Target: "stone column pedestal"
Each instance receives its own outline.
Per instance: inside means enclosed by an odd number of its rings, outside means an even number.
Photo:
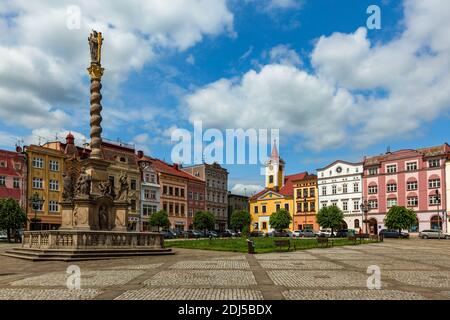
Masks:
[[[116,201],[114,202],[115,214],[115,226],[114,231],[118,231],[123,232],[127,231],[128,217],[128,212],[129,202]]]

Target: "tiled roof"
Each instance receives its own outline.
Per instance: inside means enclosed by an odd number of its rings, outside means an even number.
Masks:
[[[148,161],[152,163],[157,171],[176,176],[184,178],[198,182],[204,182],[204,181],[182,170],[178,167],[175,165],[171,165],[159,159],[145,156],[137,161]]]
[[[282,195],[285,196],[293,196],[294,191],[293,193],[294,186],[293,181],[306,179],[304,178],[311,176],[316,176],[314,175],[309,175],[307,171],[302,173],[294,174],[293,175],[285,176],[284,181],[284,185],[281,189],[277,191],[270,189],[266,188],[263,190],[259,192],[250,198],[250,200],[254,200],[256,199],[268,191],[272,191]]]

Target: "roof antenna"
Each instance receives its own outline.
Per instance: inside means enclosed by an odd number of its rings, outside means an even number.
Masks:
[[[390,154],[391,152],[391,148],[389,145],[387,148],[387,154]]]

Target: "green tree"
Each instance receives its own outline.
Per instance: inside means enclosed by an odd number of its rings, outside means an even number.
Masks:
[[[316,217],[316,221],[321,227],[326,228],[331,228],[331,231],[333,235],[334,228],[335,229],[340,229],[344,222],[343,215],[343,213],[340,208],[334,205],[331,206],[327,206],[320,209]]]
[[[241,231],[243,235],[247,235],[249,231],[250,227],[251,220],[251,216],[248,211],[242,210],[235,210],[232,214],[230,220],[230,225],[233,229]]]
[[[13,230],[23,229],[26,224],[27,220],[26,214],[17,201],[11,198],[6,199],[0,199],[0,230],[6,230],[7,234],[8,242],[10,242],[11,232]]]
[[[195,214],[193,222],[194,228],[198,230],[213,230],[215,225],[215,219],[214,215],[210,212],[206,211],[200,211]]]
[[[160,228],[166,228],[170,226],[170,222],[167,213],[163,210],[157,212],[152,214],[149,219],[149,223],[151,226],[158,227],[158,231],[160,231]]]
[[[402,206],[393,206],[388,212],[384,220],[385,226],[390,229],[399,230],[399,236],[402,229],[410,229],[417,221],[417,217],[415,212]]]
[[[281,209],[271,215],[269,221],[270,226],[276,230],[277,231],[282,231],[287,228],[288,228],[292,220],[290,213],[284,209]]]

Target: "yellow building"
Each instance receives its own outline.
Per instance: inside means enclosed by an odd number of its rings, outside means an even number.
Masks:
[[[311,174],[299,179],[293,180],[294,188],[294,201],[295,205],[294,216],[294,230],[319,230],[319,226],[316,221],[316,217],[318,210],[318,200],[317,175]]]
[[[294,181],[300,180],[307,176],[307,172],[286,176],[284,176],[285,163],[279,156],[276,145],[274,145],[271,156],[266,164],[266,168],[265,189],[250,198],[250,212],[252,220],[251,231],[259,230],[257,231],[269,232],[273,230],[270,225],[269,221],[271,215],[280,209],[286,209],[291,215],[293,222],[294,214]],[[294,225],[292,222],[289,229],[294,230]]]
[[[30,201],[28,201],[27,213],[28,219],[34,219],[36,214],[36,218],[40,219],[40,223],[32,226],[30,228],[47,230],[58,229],[61,224],[61,209],[59,203],[61,200],[63,184],[62,179],[62,174],[64,170],[64,163],[65,155],[59,151],[41,146],[31,145],[25,148],[28,161],[27,198],[30,199],[36,192],[44,201],[36,211],[33,208]]]

